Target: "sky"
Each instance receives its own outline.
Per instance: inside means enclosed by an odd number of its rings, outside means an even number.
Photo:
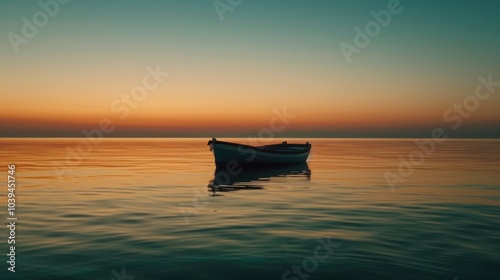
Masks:
[[[442,128],[449,137],[500,137],[500,22],[498,1],[457,1],[405,0],[315,1],[293,0],[140,1],[52,0],[30,1],[5,0],[0,2],[0,69],[1,73],[0,104],[0,137],[85,137],[86,133],[101,133],[108,137],[244,137],[248,136],[325,137],[431,137],[434,128]]]

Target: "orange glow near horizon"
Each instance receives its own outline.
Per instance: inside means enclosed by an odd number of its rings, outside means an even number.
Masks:
[[[189,132],[218,130],[232,132],[244,132],[257,131],[262,128],[270,126],[270,121],[274,120],[276,125],[281,126],[282,121],[273,113],[273,109],[283,112],[283,108],[269,108],[258,112],[230,110],[225,110],[220,107],[206,105],[209,109],[202,111],[198,109],[194,112],[174,112],[131,109],[129,115],[122,120],[122,113],[113,113],[110,109],[107,113],[75,112],[71,113],[54,111],[49,113],[32,110],[25,112],[19,110],[15,113],[8,110],[0,113],[0,121],[4,129],[21,130],[33,130],[47,128],[58,130],[77,130],[97,128],[102,119],[109,118],[117,128],[135,132],[148,131],[164,131]],[[413,128],[436,127],[445,125],[442,116],[442,112],[435,110],[420,112],[414,109],[406,108],[398,110],[377,112],[376,108],[356,111],[360,108],[353,108],[352,112],[345,108],[326,108],[317,107],[297,109],[297,107],[286,107],[287,113],[295,115],[285,127],[285,131],[297,130],[302,131],[364,130]],[[466,121],[470,124],[486,124],[498,122],[500,118],[492,119],[490,114],[480,112]]]
[[[147,71],[140,69],[130,72],[116,70],[112,73],[106,72],[105,68],[83,77],[63,73],[59,80],[55,80],[52,73],[36,68],[27,78],[32,78],[32,83],[24,83],[20,80],[13,79],[3,90],[9,93],[3,97],[2,104],[5,108],[0,112],[0,131],[67,131],[79,131],[98,127],[102,118],[109,118],[118,129],[130,132],[182,132],[191,133],[216,131],[242,133],[256,132],[270,126],[270,122],[276,117],[274,111],[284,111],[294,116],[285,127],[285,131],[300,131],[304,132],[319,131],[360,131],[429,129],[446,125],[443,120],[444,112],[474,93],[474,88],[448,81],[441,84],[432,78],[425,76],[412,79],[392,76],[388,71],[373,71],[369,68],[361,70],[362,78],[339,69],[332,73],[322,69],[293,72],[289,69],[277,69],[273,72],[267,72],[254,81],[245,77],[244,73],[198,73],[174,73],[156,87],[148,92],[144,100],[132,100],[131,89],[140,84]],[[500,102],[500,96],[494,94],[486,101],[481,101],[479,108],[466,121],[469,126],[500,123],[500,115],[496,111]],[[96,79],[89,82],[89,76]]]

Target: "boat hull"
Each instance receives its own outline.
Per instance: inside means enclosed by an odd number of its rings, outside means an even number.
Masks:
[[[218,165],[232,162],[236,162],[240,164],[245,164],[252,165],[256,164],[260,165],[265,164],[291,164],[305,162],[310,154],[310,144],[282,144],[257,147],[250,146],[218,141],[210,141],[209,145],[214,155],[216,164]]]

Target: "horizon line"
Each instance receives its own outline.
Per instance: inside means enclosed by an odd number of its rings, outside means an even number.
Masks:
[[[299,137],[295,136],[289,137],[252,137],[230,136],[219,137],[201,136],[192,136],[188,137],[174,136],[159,136],[155,137],[147,136],[109,136],[107,137],[98,137],[101,139],[113,138],[114,139],[124,138],[125,139],[159,139],[163,138],[168,139],[183,139],[212,138],[232,138],[243,139],[247,138],[252,139],[269,140],[286,138],[297,139],[434,139],[431,137],[413,137],[409,136],[395,137],[350,137],[346,136],[334,137],[326,137],[328,136],[320,137],[316,136],[312,137]],[[37,139],[35,138],[54,139],[71,139],[69,138],[75,139],[96,138],[94,137],[86,137],[64,136],[0,136],[0,139],[23,139],[30,138]],[[445,139],[481,139],[500,140],[500,137],[457,137],[448,137]]]

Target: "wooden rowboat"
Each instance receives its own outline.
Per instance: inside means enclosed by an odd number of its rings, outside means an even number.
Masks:
[[[246,165],[284,164],[289,164],[305,162],[310,154],[311,146],[308,141],[306,144],[288,144],[286,141],[279,144],[260,146],[253,146],[228,142],[219,141],[214,138],[207,143],[213,153],[215,158],[216,165],[231,163],[236,163]]]

